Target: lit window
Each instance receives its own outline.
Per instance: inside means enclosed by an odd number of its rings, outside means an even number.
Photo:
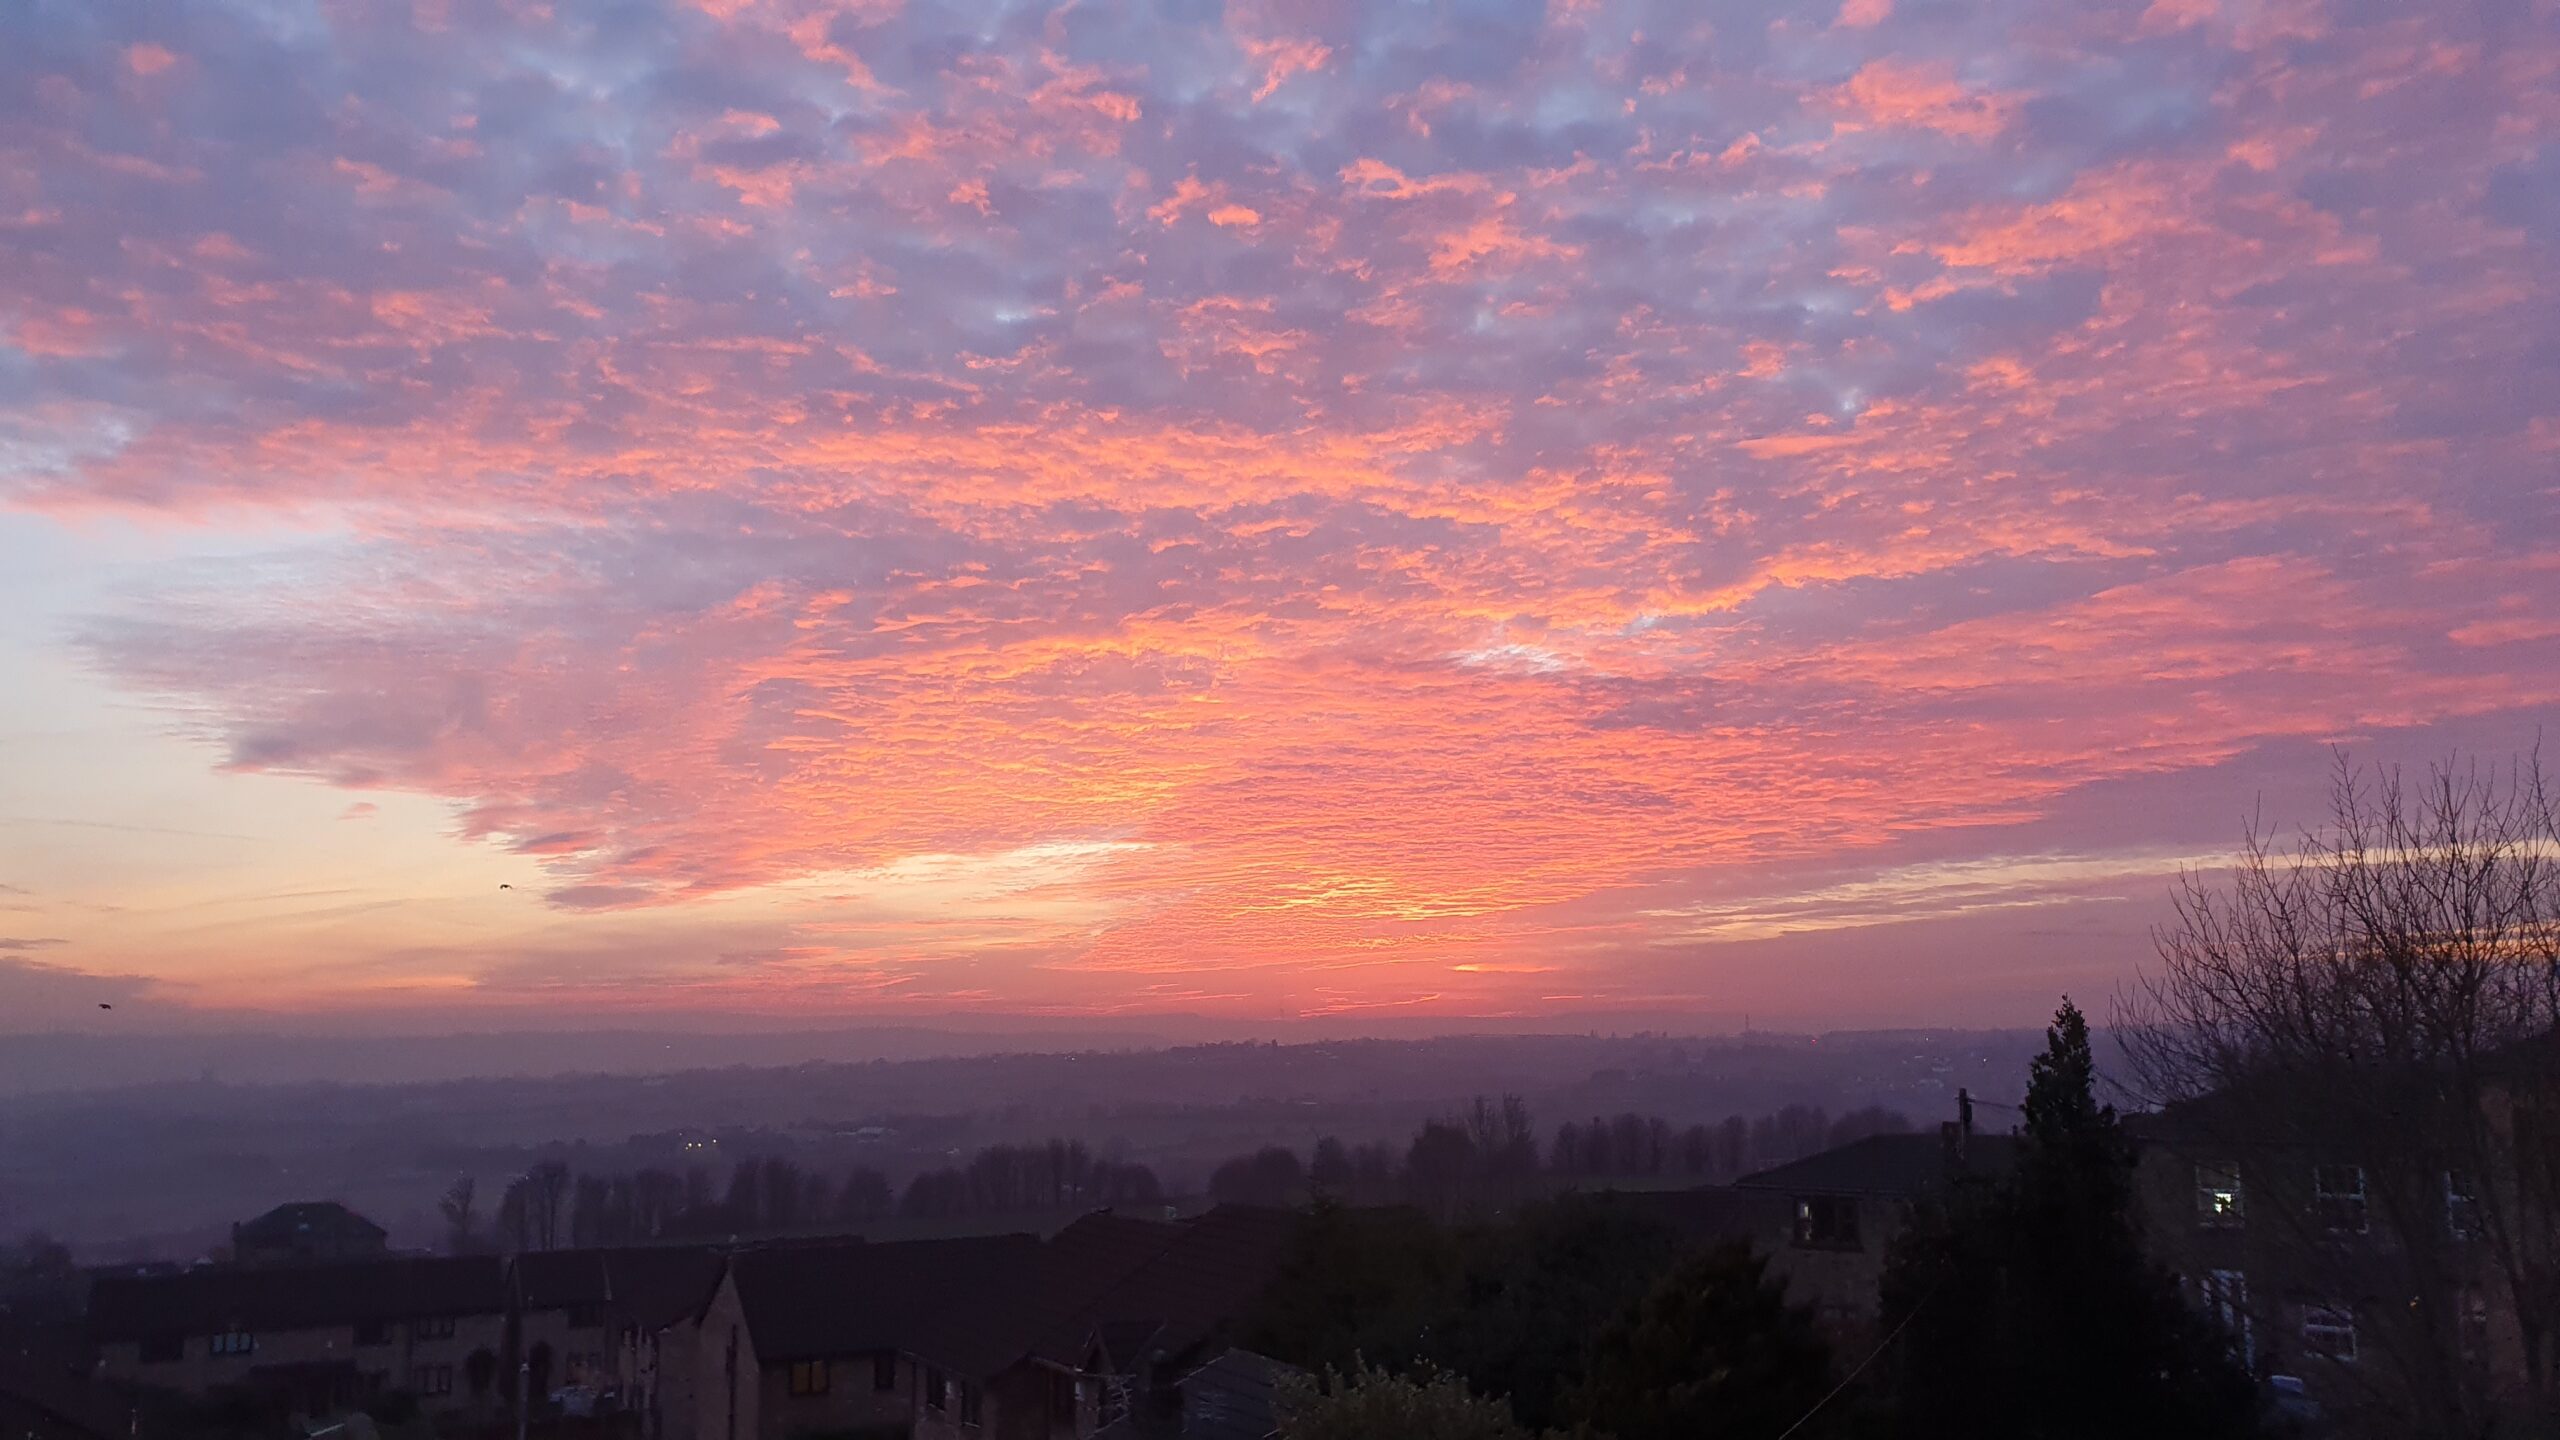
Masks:
[[[795,1396],[816,1396],[828,1393],[830,1378],[829,1362],[825,1360],[792,1362],[789,1371],[789,1393]]]
[[[2314,1167],[2314,1199],[2319,1220],[2326,1230],[2341,1233],[2365,1233],[2368,1227],[2368,1207],[2363,1169],[2355,1165],[2322,1165]]]
[[[2313,1303],[2302,1307],[2302,1338],[2305,1351],[2342,1363],[2354,1363],[2358,1348],[2355,1318],[2352,1308],[2343,1304]]]
[[[2460,1170],[2448,1169],[2443,1175],[2445,1212],[2449,1238],[2458,1241],[2474,1239],[2482,1232],[2477,1194],[2468,1175]]]
[[[2223,1228],[2241,1226],[2245,1215],[2244,1192],[2238,1166],[2234,1164],[2200,1164],[2195,1167],[2195,1195],[2196,1223],[2203,1227]]]
[[[209,1344],[209,1353],[216,1356],[232,1356],[253,1354],[255,1349],[254,1334],[236,1328],[212,1335]]]
[[[1857,1202],[1852,1198],[1816,1196],[1797,1198],[1794,1242],[1799,1248],[1856,1249],[1860,1246]]]

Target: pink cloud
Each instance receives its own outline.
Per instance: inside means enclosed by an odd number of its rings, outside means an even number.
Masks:
[[[2551,38],[2443,34],[2425,17],[2309,4],[2231,24],[2197,6],[1807,7],[1747,46],[1705,24],[1613,31],[1605,8],[1449,17],[1055,8],[989,30],[928,7],[767,2],[617,11],[614,64],[568,82],[536,61],[600,41],[566,6],[416,23],[394,11],[111,45],[74,28],[0,61],[14,109],[0,160],[0,342],[12,383],[0,501],[81,527],[99,514],[269,529],[279,560],[139,576],[75,627],[100,673],[182,715],[227,768],[428,796],[547,875],[545,922],[678,926],[738,895],[1029,853],[1056,876],[974,939],[922,924],[727,937],[683,953],[757,957],[712,975],[669,950],[661,992],[717,996],[847,972],[833,1003],[1019,988],[1044,1004],[1503,1005],[1664,992],[1662,910],[1705,883],[2063,825],[2090,794],[2164,785],[2335,736],[2529,723],[2550,713],[2548,463],[2554,448]],[[136,118],[147,74],[203,104],[188,126]]]

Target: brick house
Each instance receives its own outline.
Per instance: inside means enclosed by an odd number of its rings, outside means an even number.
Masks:
[[[2270,1096],[2239,1103],[2226,1093],[2130,1120],[2140,1141],[2136,1180],[2149,1248],[2179,1277],[2192,1303],[2226,1327],[2238,1356],[2256,1375],[2289,1377],[2326,1414],[2352,1432],[2393,1433],[2411,1416],[2440,1420],[2458,1402],[2484,1427],[2535,1412],[2555,1358],[2551,1339],[2530,1334],[2489,1231],[2480,1187],[2497,1186],[2508,1224],[2558,1237],[2560,1222],[2547,1205],[2518,1204],[2525,1193],[2517,1161],[2537,1149],[2529,1119],[2519,1135],[2513,1094],[2496,1086],[2489,1093],[2492,1169],[2485,1175],[2426,1146],[2379,1145],[2340,1123],[2315,1099],[2270,1110]]]
[[[471,1354],[486,1350],[493,1360],[506,1343],[508,1297],[505,1271],[495,1257],[387,1257],[379,1259],[272,1266],[205,1266],[171,1273],[98,1275],[90,1288],[89,1321],[101,1378],[201,1395],[232,1385],[267,1391],[315,1414],[344,1408],[386,1389],[408,1390],[429,1410],[456,1410],[471,1403]]]

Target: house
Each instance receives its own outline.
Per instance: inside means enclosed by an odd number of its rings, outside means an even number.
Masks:
[[[1178,1440],[1270,1440],[1280,1430],[1275,1391],[1283,1377],[1303,1374],[1280,1362],[1247,1350],[1232,1347],[1182,1378],[1178,1385],[1181,1398]]]
[[[515,1325],[513,1353],[521,1357],[530,1391],[538,1399],[562,1390],[601,1390],[612,1384],[619,1365],[610,1313],[613,1292],[606,1250],[527,1251],[514,1257],[508,1271]]]
[[[1042,1271],[1040,1241],[1026,1234],[871,1244],[773,1245],[734,1254],[704,1309],[692,1371],[693,1440],[782,1440],[802,1434],[871,1429],[953,1440],[982,1436],[1024,1440],[1074,1432],[1053,1418],[1058,1394],[1049,1376],[1017,1374],[1027,1354]]]
[[[1073,1398],[1075,1434],[1159,1434],[1174,1426],[1190,1401],[1182,1382],[1231,1348],[1237,1329],[1279,1270],[1302,1220],[1294,1211],[1225,1204],[1190,1219],[1167,1223],[1135,1220],[1106,1213],[1082,1217],[1051,1238],[1047,1260],[1050,1315],[1034,1348],[1035,1359],[1074,1379],[1074,1391],[1058,1394],[1061,1422]]]
[[[249,1221],[232,1226],[232,1260],[239,1264],[266,1264],[365,1258],[387,1254],[387,1231],[337,1201],[311,1201],[282,1204]]]
[[[1783,1201],[1784,1232],[1761,1245],[1770,1257],[1769,1273],[1786,1280],[1790,1298],[1812,1308],[1819,1322],[1838,1339],[1862,1336],[1876,1323],[1880,1280],[1891,1243],[1908,1225],[1915,1207],[1970,1179],[1995,1180],[2015,1163],[2016,1137],[1973,1133],[1968,1103],[1962,1120],[1945,1125],[1939,1133],[1877,1134],[1734,1180],[1731,1190]],[[1735,1215],[1758,1217],[1750,1201],[1737,1201]]]
[[[666,1246],[614,1250],[605,1259],[612,1298],[608,1310],[615,1356],[614,1378],[619,1410],[638,1418],[639,1440],[661,1440],[692,1435],[695,1364],[700,1350],[699,1321],[726,1269],[726,1256],[704,1246]]]
[[[389,1257],[285,1266],[203,1266],[173,1273],[101,1274],[94,1279],[89,1296],[89,1323],[101,1378],[199,1395],[230,1386],[266,1391],[309,1413],[330,1413],[384,1390],[407,1390],[428,1410],[459,1409],[486,1392],[507,1338],[507,1276],[495,1257]]]
[[[2179,1277],[2192,1303],[2224,1326],[2243,1365],[2288,1393],[2301,1393],[2351,1433],[2396,1433],[2421,1417],[2438,1422],[2455,1414],[2485,1431],[2547,1410],[2560,1337],[2535,1336],[2518,1301],[2517,1281],[2554,1285],[2548,1265],[2560,1243],[2554,1187],[2533,1184],[2533,1108],[2506,1085],[2485,1086],[2476,1129],[2455,1116],[2377,1127],[2359,1124],[2333,1094],[2222,1091],[2127,1121],[2138,1140],[2136,1184],[2148,1248]],[[2545,1163],[2560,1177],[2560,1148],[2544,1141]]]

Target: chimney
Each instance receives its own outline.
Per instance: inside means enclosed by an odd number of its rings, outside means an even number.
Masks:
[[[1968,1090],[1960,1088],[1958,1094],[1959,1120],[1941,1123],[1941,1137],[1946,1153],[1946,1160],[1951,1169],[1965,1168],[1973,1126],[1973,1107]]]

